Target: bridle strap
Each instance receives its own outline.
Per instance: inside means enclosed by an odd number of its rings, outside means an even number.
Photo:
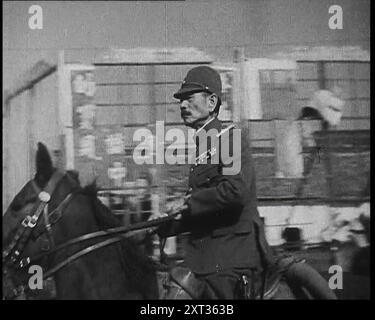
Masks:
[[[41,259],[45,256],[48,256],[68,247],[88,240],[113,235],[129,233],[134,234],[134,231],[143,231],[150,228],[157,226],[168,221],[173,220],[178,213],[173,213],[168,216],[153,220],[149,221],[132,224],[131,226],[125,226],[98,231],[91,233],[86,234],[72,239],[60,245],[56,246],[51,250],[47,252],[42,253],[32,258],[27,258],[26,264],[24,266],[31,264]]]
[[[66,172],[56,169],[52,175],[45,188],[41,189],[36,183],[35,180],[31,180],[33,181],[31,182],[34,188],[37,193],[38,194],[43,191],[47,192],[51,197],[53,193],[56,188],[57,185],[64,176],[65,176]]]
[[[22,268],[44,257],[46,257],[71,245],[79,243],[91,239],[118,234],[121,236],[116,236],[102,241],[86,248],[70,256],[45,273],[42,279],[47,279],[64,267],[83,256],[103,247],[119,242],[125,238],[131,236],[140,231],[144,231],[150,228],[155,227],[163,223],[174,219],[180,212],[176,211],[171,213],[166,217],[161,218],[150,221],[143,222],[127,226],[112,228],[91,233],[72,239],[60,245],[53,248],[49,252],[45,252],[30,259],[30,257],[25,258],[20,261],[13,261],[14,263],[19,262],[19,266]],[[51,177],[51,181],[45,189],[52,193],[58,183],[64,175],[57,171],[56,172],[55,178]],[[56,211],[63,211],[72,198],[77,193],[75,192],[66,197],[55,210],[51,211],[51,215]],[[46,228],[48,228],[49,222],[48,211],[48,207],[45,211],[45,216]],[[33,180],[32,182],[35,190],[42,192]],[[27,286],[21,285],[18,289],[23,290],[27,290]],[[43,208],[39,214],[38,220],[39,220],[40,214],[43,210],[48,201],[44,203]],[[29,239],[32,229],[30,227],[28,237]],[[127,232],[127,235],[120,235]]]
[[[81,250],[70,256],[61,262],[56,265],[56,266],[49,270],[44,274],[43,279],[46,279],[50,277],[67,265],[80,258],[94,251],[107,246],[121,241],[125,238],[130,237],[139,232],[139,230],[135,231],[134,231],[129,234],[125,236],[124,235],[110,238],[102,241],[86,248]]]
[[[32,232],[34,228],[38,223],[40,219],[41,214],[44,210],[51,197],[51,196],[60,180],[64,177],[65,173],[59,170],[55,170],[46,187],[42,191],[33,179],[31,183],[38,195],[37,208],[33,216],[26,216],[24,220],[21,223],[14,236],[12,241],[3,252],[3,263],[10,259],[11,264],[16,264],[20,259],[21,255],[29,240]]]
[[[44,208],[43,212],[44,214],[44,222],[47,233],[48,240],[51,248],[54,248],[55,245],[54,240],[52,234],[51,224],[49,220],[48,207],[48,203]]]
[[[36,239],[41,236],[44,232],[48,232],[47,227],[48,229],[47,225],[53,226],[62,216],[62,214],[66,207],[69,203],[72,198],[81,191],[81,189],[78,189],[74,190],[65,197],[63,201],[59,204],[57,208],[50,212],[44,217],[45,221],[44,229],[42,226],[40,229],[36,229],[33,235],[35,239]]]
[[[119,242],[125,239],[125,235],[113,238],[107,239],[81,250],[70,256],[58,264],[54,267],[43,274],[43,281],[51,277],[60,270],[69,264],[82,257],[94,251],[99,249]],[[10,296],[7,298],[12,299],[18,296],[19,294],[24,293],[30,290],[29,286],[25,285],[19,285],[13,292],[13,296]],[[139,232],[141,230],[135,230],[126,236],[127,238]]]
[[[12,241],[3,252],[3,264],[8,259],[10,259],[11,263],[16,263],[19,259],[31,235],[33,229],[37,224],[46,204],[45,202],[40,201],[35,212],[32,216],[27,216],[21,223],[14,236]]]

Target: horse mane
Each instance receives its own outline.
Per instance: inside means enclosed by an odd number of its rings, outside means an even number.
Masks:
[[[144,292],[150,294],[150,281],[154,281],[157,289],[156,275],[157,263],[147,256],[139,249],[139,245],[132,238],[125,238],[120,243],[122,263],[125,273],[132,276],[130,280],[134,288],[140,289]],[[98,199],[97,194],[98,189],[95,180],[90,184],[85,186],[82,190],[83,194],[87,195],[91,201],[92,206],[95,217],[100,227],[100,228],[110,228],[123,226],[112,213],[108,207],[107,207]],[[155,299],[159,293],[155,291]]]
[[[95,179],[91,184],[86,185],[82,190],[82,193],[88,196],[93,206],[95,217],[100,227],[108,228],[118,227],[122,225],[120,223],[106,206],[98,199],[97,194],[98,189],[96,183]]]

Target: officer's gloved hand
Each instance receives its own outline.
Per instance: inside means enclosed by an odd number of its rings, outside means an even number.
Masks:
[[[151,215],[150,216],[147,221],[150,221],[158,219],[165,217],[169,216],[168,215],[167,213],[154,213]]]
[[[169,216],[173,215],[175,216],[175,220],[179,220],[184,216],[189,214],[189,205],[188,203],[191,195],[187,195],[182,198],[178,199],[178,201],[175,201],[169,204],[169,208],[168,208],[167,212]]]
[[[190,214],[190,210],[189,201],[191,197],[191,194],[189,194],[185,196],[183,200],[183,205],[176,208],[175,211],[176,212],[180,212],[176,215],[175,220],[179,220],[183,217],[185,217],[189,215]]]
[[[184,217],[188,216],[190,213],[190,209],[188,204],[186,202],[185,204],[180,207],[179,207],[178,211],[174,212],[176,213],[175,220],[180,220]]]
[[[148,219],[147,221],[150,221],[159,219],[165,217],[169,216],[168,215],[167,213],[153,213]],[[148,232],[151,233],[155,232],[159,227],[160,226],[156,226],[148,228]]]
[[[184,203],[182,206],[180,206],[171,208],[168,212],[169,213],[154,213],[148,218],[148,222],[149,221],[160,219],[169,216],[174,215],[174,220],[179,220],[186,216],[190,215],[190,209],[186,199]],[[152,233],[157,230],[160,226],[156,226],[154,227],[150,227],[148,231]]]

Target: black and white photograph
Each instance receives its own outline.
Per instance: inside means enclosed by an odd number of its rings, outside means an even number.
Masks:
[[[370,0],[197,0],[153,1],[37,1],[3,1],[3,120],[2,291],[4,300],[145,300],[133,305],[134,315],[175,319],[179,315],[231,317],[239,314],[237,300],[370,300]],[[186,300],[182,305],[171,300]]]

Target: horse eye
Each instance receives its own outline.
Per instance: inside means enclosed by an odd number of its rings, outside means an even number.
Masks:
[[[22,210],[23,213],[28,215],[29,214],[32,212],[32,205],[26,205]]]
[[[22,208],[21,204],[17,203],[15,203],[11,206],[11,210],[14,211],[18,211]]]
[[[25,201],[25,205],[32,203],[30,204],[32,204],[36,202],[38,198],[37,196],[32,196],[32,197],[28,199]]]
[[[10,208],[11,208],[12,211],[19,211],[26,207],[29,208],[26,210],[30,211],[30,208],[27,207],[30,207],[31,205],[31,208],[36,201],[37,201],[37,197],[35,196],[34,196],[24,201],[17,201],[12,204]]]

